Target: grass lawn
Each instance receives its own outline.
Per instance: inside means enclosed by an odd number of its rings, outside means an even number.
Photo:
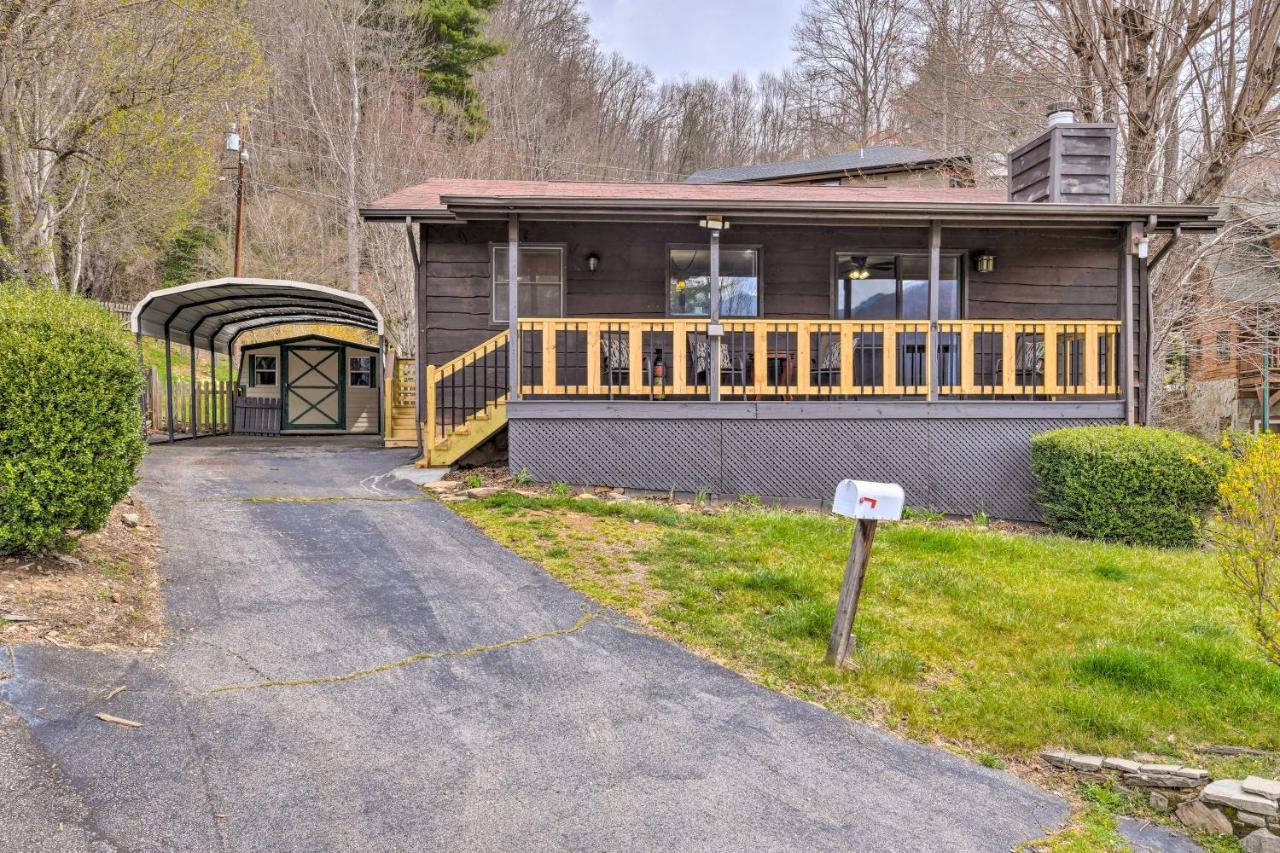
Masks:
[[[1191,757],[1190,747],[1209,743],[1280,749],[1280,671],[1254,650],[1228,600],[1214,556],[1203,551],[1165,551],[937,523],[882,524],[877,536],[856,626],[857,645],[852,671],[838,671],[822,664],[853,523],[829,515],[741,505],[718,513],[682,512],[667,504],[501,494],[450,506],[500,541],[570,585],[764,684],[924,741],[943,742],[993,765],[1026,758],[1046,745],[1116,754],[1142,750]],[[1276,773],[1276,761],[1248,759],[1246,770]]]

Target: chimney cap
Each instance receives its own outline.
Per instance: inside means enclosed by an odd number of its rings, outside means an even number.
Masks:
[[[1052,101],[1047,105],[1046,115],[1052,115],[1061,112],[1069,112],[1074,113],[1077,107],[1076,103],[1072,101],[1063,101]]]

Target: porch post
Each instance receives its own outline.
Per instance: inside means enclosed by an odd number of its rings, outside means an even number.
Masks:
[[[166,394],[167,436],[170,444],[174,443],[174,410],[171,353],[171,335],[166,322],[165,331],[165,364]]]
[[[190,365],[190,389],[191,435],[192,439],[198,438],[198,396],[196,363],[197,359],[197,353],[195,345],[195,332],[194,327],[189,335]]]
[[[427,359],[428,320],[427,301],[428,280],[427,275],[427,227],[424,222],[418,225],[416,252],[411,220],[407,220],[406,225],[414,267],[416,344],[415,349],[415,430],[418,447],[425,459],[428,449],[424,441],[423,426],[428,416],[427,407],[428,382]],[[394,381],[395,362],[393,357],[388,381]],[[383,417],[392,417],[389,410]]]
[[[508,352],[508,400],[516,400],[520,399],[520,348],[518,322],[518,279],[519,225],[518,214],[512,213],[508,219],[508,329],[509,333]]]
[[[1134,305],[1133,293],[1134,281],[1131,247],[1137,225],[1131,224],[1122,230],[1120,250],[1121,276],[1121,374],[1119,378],[1122,384],[1126,423],[1131,426],[1136,423],[1134,408],[1134,394],[1133,383],[1135,366]]]
[[[709,367],[708,385],[710,401],[720,402],[721,354],[721,335],[712,333],[713,329],[721,323],[720,255],[720,230],[713,227],[710,231],[709,297],[708,341],[709,349],[708,357]]]
[[[939,328],[941,224],[935,220],[930,222],[929,243],[928,294],[929,304],[929,326],[927,350],[927,373],[929,381],[927,400],[937,401],[942,364]]]

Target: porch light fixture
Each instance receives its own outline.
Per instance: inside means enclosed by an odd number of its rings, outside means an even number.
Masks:
[[[993,254],[984,251],[976,255],[974,261],[975,271],[982,273],[989,273],[994,272],[995,268],[996,259]]]
[[[588,254],[586,260],[589,271],[594,272],[599,268],[600,258],[595,252]]]

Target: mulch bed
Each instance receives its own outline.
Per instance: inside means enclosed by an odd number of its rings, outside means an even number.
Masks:
[[[102,530],[82,536],[72,554],[20,555],[0,558],[0,643],[38,643],[96,649],[154,649],[164,636],[163,604],[160,579],[156,569],[159,546],[155,525],[137,497],[129,496],[114,508]]]

